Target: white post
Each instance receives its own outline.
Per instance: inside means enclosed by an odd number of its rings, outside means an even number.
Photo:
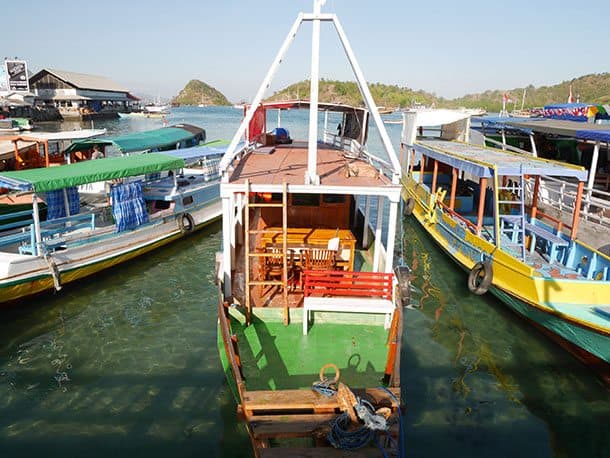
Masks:
[[[385,272],[388,273],[392,272],[393,268],[394,247],[395,243],[396,231],[397,216],[398,212],[397,208],[399,203],[390,200],[390,208],[388,226],[388,238],[386,252],[386,261]]]
[[[505,150],[506,150],[506,142],[505,129],[503,128],[501,129],[502,143],[502,149]]]
[[[394,171],[393,181],[396,185],[399,181],[401,169],[397,156],[373,98],[367,85],[363,74],[356,59],[346,35],[337,17],[333,14],[333,22],[345,51],[355,76],[358,85],[365,102],[372,116],[381,138],[385,150],[392,164]]]
[[[238,243],[243,244],[244,237],[243,236],[243,209],[244,205],[243,196],[244,196],[241,192],[236,195],[237,208],[236,221],[235,227],[236,233],[236,238]]]
[[[228,214],[230,219],[229,223],[230,227],[230,241],[231,261],[231,265],[233,265],[235,258],[236,236],[235,237],[236,232],[235,227],[236,220],[235,213],[235,195],[231,194],[229,198],[230,213]]]
[[[533,133],[530,133],[529,136],[531,144],[532,152],[533,157],[537,157],[537,149]]]
[[[370,214],[370,208],[371,198],[367,195],[365,199],[364,220],[363,244],[363,248],[366,249],[369,247],[369,236]]]
[[[222,230],[223,238],[222,268],[223,272],[224,292],[225,298],[230,300],[232,292],[231,283],[231,237],[230,233],[231,229],[231,225],[230,218],[223,218],[223,226]],[[222,197],[222,203],[223,215],[230,215],[230,197]]]
[[[40,220],[38,202],[37,194],[35,192],[32,197],[33,216],[33,220],[35,236],[35,240],[34,255],[38,256],[42,254],[42,241],[40,224]]]
[[[324,132],[326,133],[328,130],[328,110],[325,110],[324,113]]]
[[[383,211],[383,197],[378,195],[377,215],[375,235],[375,248],[373,266],[373,272],[380,272],[380,265],[382,242],[382,233]]]
[[[63,190],[63,196],[65,211],[67,217],[71,216],[70,211],[69,198],[68,200],[67,190],[65,187]]]
[[[224,173],[227,168],[234,158],[237,146],[249,125],[249,124],[262,100],[266,90],[269,86],[271,81],[291,44],[295,37],[299,27],[303,20],[303,15],[301,12],[295,21],[278,53],[275,58],[266,76],[246,113],[225,154],[219,165],[219,169]]]
[[[308,165],[305,180],[305,184],[320,184],[320,179],[317,173],[317,151],[318,129],[319,70],[320,27],[320,19],[314,19],[312,26],[311,74],[310,77],[310,100],[309,123],[308,152]],[[318,16],[321,12],[321,7],[325,2],[325,0],[314,0],[314,9],[313,14]]]
[[[278,128],[281,127],[281,109],[278,108],[277,119],[277,126]]]
[[[599,159],[600,142],[596,141],[592,157],[587,186],[587,191],[586,202],[585,213],[588,213],[593,190],[595,177],[597,169],[598,157]]]

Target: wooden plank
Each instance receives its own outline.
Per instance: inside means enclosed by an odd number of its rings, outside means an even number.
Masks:
[[[337,417],[337,413],[326,413],[324,414],[276,415],[264,415],[253,417],[253,420],[249,423],[256,438],[284,438],[307,437],[317,431],[329,431],[329,423]]]
[[[335,396],[331,397],[324,396],[312,390],[292,390],[264,391],[247,391],[244,396],[244,403],[248,411],[263,410],[288,410],[304,410],[323,409],[328,410],[335,409],[339,409],[339,404]],[[356,389],[352,390],[356,396],[360,396],[376,405],[381,404],[387,406],[397,407],[385,390],[378,388],[368,388],[366,389]],[[400,388],[389,388],[399,401],[400,399]]]
[[[331,423],[341,414],[335,413],[326,413],[324,414],[306,414],[284,415],[262,415],[254,417],[255,418],[248,423],[252,429],[253,435],[256,439],[281,439],[303,437],[318,436],[325,437],[330,429]],[[397,436],[399,432],[398,423],[393,423],[390,427],[389,431],[393,436]]]
[[[351,451],[342,450],[331,447],[318,447],[316,448],[262,448],[258,450],[259,456],[262,458],[317,458],[323,457],[336,458],[369,458],[381,456],[378,447],[369,447]]]

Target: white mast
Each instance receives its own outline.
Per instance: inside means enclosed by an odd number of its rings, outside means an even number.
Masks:
[[[317,173],[317,155],[318,121],[319,75],[320,28],[320,19],[313,19],[312,36],[311,65],[310,90],[309,134],[308,143],[308,166],[305,178],[305,184],[320,184],[320,179]],[[313,14],[316,18],[321,12],[321,7],[325,4],[326,0],[314,0]]]

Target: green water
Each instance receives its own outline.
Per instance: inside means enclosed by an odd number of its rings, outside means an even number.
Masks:
[[[135,451],[142,456],[250,456],[248,437],[235,420],[235,407],[223,377],[216,349],[216,291],[213,282],[214,254],[220,243],[220,224],[215,224],[208,230],[86,282],[66,287],[60,294],[37,299],[26,307],[5,311],[0,326],[0,457],[68,456],[130,457]],[[405,234],[405,261],[414,268],[413,303],[422,307],[406,311],[402,365],[403,395],[408,402],[407,443],[411,457],[445,456],[602,457],[610,450],[610,394],[587,369],[492,299],[468,294],[464,275],[438,251],[416,225],[408,223]]]

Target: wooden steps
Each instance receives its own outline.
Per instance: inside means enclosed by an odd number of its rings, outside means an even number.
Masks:
[[[250,425],[254,438],[262,440],[271,439],[282,439],[308,437],[312,437],[325,438],[330,430],[331,426],[331,422],[337,418],[339,414],[332,413],[328,414],[274,415],[265,415],[255,416]],[[393,423],[388,430],[393,437],[397,437],[399,432],[399,427],[398,423]]]
[[[268,391],[246,391],[243,401],[247,418],[254,420],[253,416],[267,412],[282,413],[337,413],[341,411],[336,396],[326,397],[312,390],[270,390]],[[355,395],[371,402],[376,408],[384,406],[390,407],[394,410],[398,407],[385,390],[379,388],[353,389]],[[400,401],[400,388],[389,388],[396,398]]]

